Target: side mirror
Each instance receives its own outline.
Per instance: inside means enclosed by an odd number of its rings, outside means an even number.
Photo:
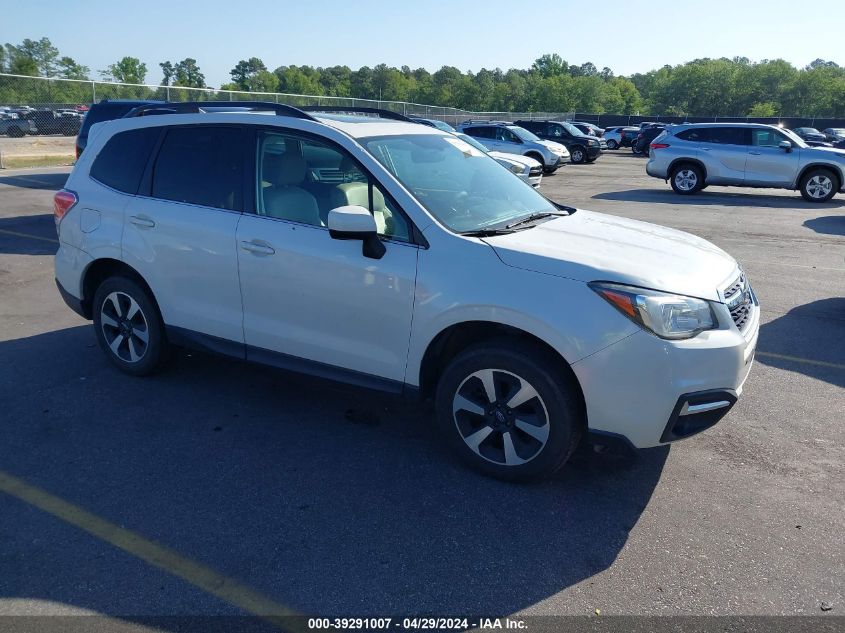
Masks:
[[[386,252],[386,248],[378,237],[378,231],[375,219],[371,213],[364,207],[355,205],[347,205],[330,210],[328,217],[328,226],[330,235],[333,239],[344,240],[359,240],[363,241],[362,253],[366,258],[381,259]]]
[[[778,147],[788,153],[791,152],[792,148],[792,143],[789,141],[784,140],[779,142]]]

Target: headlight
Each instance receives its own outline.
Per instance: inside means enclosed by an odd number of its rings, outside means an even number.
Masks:
[[[524,170],[524,166],[523,166],[519,164],[513,163],[509,165],[509,170],[513,173],[517,175],[521,175],[522,174]]]
[[[589,286],[623,314],[639,325],[661,338],[668,339],[689,339],[706,330],[715,329],[717,322],[709,302],[700,299],[617,284],[598,282],[591,282]]]
[[[593,140],[589,140],[588,143],[589,145],[593,146],[597,146],[601,143],[599,141]]]

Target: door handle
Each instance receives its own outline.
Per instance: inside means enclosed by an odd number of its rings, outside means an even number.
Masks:
[[[257,254],[264,255],[270,255],[275,254],[275,249],[269,245],[260,243],[253,241],[241,241],[240,245],[243,250]]]
[[[761,152],[757,152],[751,151],[748,153],[751,155],[757,156],[761,155]]]
[[[130,222],[135,225],[142,228],[151,228],[155,227],[155,222],[151,219],[144,216],[139,216],[135,215],[130,217]]]
[[[710,148],[706,147],[701,147],[700,149],[703,151],[709,152],[710,150]]]

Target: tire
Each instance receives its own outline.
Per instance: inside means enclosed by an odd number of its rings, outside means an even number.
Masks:
[[[544,175],[550,175],[554,174],[557,170],[558,168],[557,166],[553,167],[545,167],[544,165],[543,170]]]
[[[126,373],[137,376],[150,375],[160,368],[168,358],[169,348],[160,314],[154,300],[144,288],[132,279],[122,276],[115,276],[106,279],[98,288],[94,296],[92,311],[96,336],[101,349],[117,367]]]
[[[607,148],[610,150],[616,150],[620,147],[616,140],[612,139],[607,141]]]
[[[688,195],[696,193],[701,190],[704,183],[704,177],[701,168],[693,164],[688,163],[684,163],[673,168],[670,177],[671,188],[678,194],[683,195]]]
[[[439,428],[446,442],[462,461],[485,475],[506,481],[525,482],[547,477],[562,467],[577,446],[583,432],[584,421],[573,386],[566,381],[544,350],[533,345],[517,344],[510,341],[496,341],[467,348],[453,359],[440,377],[435,398],[435,412]],[[489,393],[494,394],[494,403],[490,401]]]
[[[631,145],[631,149],[634,155],[639,154],[641,153],[638,148],[638,144],[635,140]]]
[[[25,135],[24,131],[20,128],[16,126],[8,128],[7,133],[9,137],[16,138],[20,138]]]
[[[586,158],[586,150],[582,147],[577,145],[570,148],[570,159],[573,164],[580,164],[584,162]]]
[[[825,202],[833,198],[840,186],[837,176],[830,170],[823,168],[814,168],[807,171],[800,180],[799,187],[802,196],[806,201],[813,202]]]

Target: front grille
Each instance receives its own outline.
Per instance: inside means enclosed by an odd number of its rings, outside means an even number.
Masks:
[[[753,309],[753,304],[752,293],[744,275],[741,273],[738,278],[723,291],[724,300],[728,307],[731,317],[737,328],[741,331],[750,323]]]

